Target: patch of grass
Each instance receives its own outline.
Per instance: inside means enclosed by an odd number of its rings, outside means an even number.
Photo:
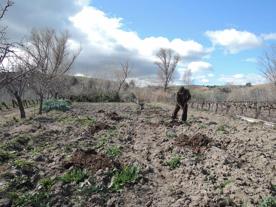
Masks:
[[[97,149],[99,149],[103,147],[107,144],[109,140],[117,136],[118,134],[117,135],[117,130],[115,129],[111,129],[107,130],[104,134],[103,133],[100,137],[98,142],[96,146]]]
[[[207,126],[206,124],[200,124],[199,127],[200,129],[204,129],[208,127]]]
[[[175,169],[179,167],[181,163],[181,157],[178,155],[174,155],[171,159],[166,162],[166,163],[169,167],[171,170]]]
[[[49,191],[54,184],[55,184],[55,180],[50,178],[44,178],[40,180],[39,183],[41,185],[42,189],[46,190],[44,191]]]
[[[87,177],[88,179],[88,176],[86,172],[84,170],[80,169],[74,169],[70,170],[71,171],[65,173],[64,175],[60,177],[60,180],[64,183],[70,183],[74,182],[78,184],[78,183],[83,182]]]
[[[9,160],[10,159],[14,158],[15,156],[9,152],[4,150],[0,149],[0,163],[3,163]]]
[[[267,197],[265,198],[260,202],[259,207],[275,207],[276,205],[276,197]]]
[[[218,127],[216,131],[219,132],[221,132],[225,134],[228,134],[229,133],[228,128],[229,130],[229,126],[225,124],[223,124],[219,126]]]
[[[111,146],[107,148],[106,153],[109,157],[113,157],[111,158],[117,157],[121,155],[121,151],[119,147],[117,146]]]
[[[28,143],[31,139],[31,137],[27,135],[21,135],[8,142],[4,145],[1,147],[6,150],[17,151],[21,151],[25,149],[28,144]]]
[[[172,139],[177,137],[177,135],[174,131],[170,130],[166,130],[166,136],[168,139]]]
[[[41,154],[39,153],[44,149],[41,147],[34,147],[36,148],[32,148],[31,151],[31,155],[34,156]]]
[[[228,185],[234,182],[231,180],[227,180],[223,182],[220,186],[220,188],[224,189],[222,188],[224,188]]]
[[[115,174],[112,179],[111,186],[110,186],[112,190],[117,191],[123,188],[126,184],[133,183],[139,178],[139,176],[140,170],[138,166],[125,166],[122,170],[116,173]]]
[[[271,185],[271,190],[274,192],[276,192],[276,185],[272,184]]]
[[[49,197],[50,197],[49,193],[43,191],[41,192],[36,192],[32,194],[33,193],[26,193],[20,196],[15,196],[13,201],[15,206],[22,207],[27,207],[31,206],[38,207],[46,207],[48,202]]]
[[[108,141],[106,137],[101,137],[96,146],[96,149],[99,149],[103,147],[107,144]]]
[[[29,161],[25,160],[15,160],[14,163],[15,167],[21,170],[33,168],[33,163]]]
[[[93,117],[83,116],[79,117],[78,115],[78,117],[68,116],[63,116],[59,118],[58,121],[64,124],[69,125],[77,125],[83,127],[87,127],[96,123],[96,119]]]

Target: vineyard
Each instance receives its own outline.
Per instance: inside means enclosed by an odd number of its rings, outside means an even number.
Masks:
[[[1,102],[0,105],[0,111],[6,111],[15,110],[13,109],[18,108],[18,103],[14,100],[10,101],[12,102]],[[34,106],[38,104],[38,100],[22,100],[24,108],[29,108]]]
[[[217,113],[223,114],[236,115],[245,116],[257,119],[261,119],[267,121],[272,121],[272,122],[276,121],[276,103],[274,102],[246,102],[248,101],[240,102],[234,102],[230,101],[226,102],[212,102],[205,101],[201,102],[191,102],[190,104],[191,108],[210,111]]]

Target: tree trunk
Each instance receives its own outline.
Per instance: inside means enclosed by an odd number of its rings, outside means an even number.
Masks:
[[[164,92],[166,92],[168,87],[168,83],[166,81],[164,84]]]
[[[27,118],[26,117],[25,111],[24,107],[23,102],[20,96],[15,95],[15,96],[18,106],[20,113],[20,115],[21,119]]]
[[[39,104],[39,114],[42,114],[43,98],[43,94],[41,97],[40,95]]]

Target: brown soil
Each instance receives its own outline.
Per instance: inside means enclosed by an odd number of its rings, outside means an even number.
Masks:
[[[106,130],[111,128],[112,127],[102,122],[98,122],[95,124],[90,126],[88,130],[91,135],[95,135],[93,134],[100,132],[98,131]]]
[[[94,150],[93,149],[87,150],[78,149],[72,156],[70,161],[65,163],[64,167],[67,168],[71,166],[72,166],[89,169],[90,170],[94,173],[101,169],[104,170],[107,168],[112,169],[114,166],[113,162],[109,159],[106,155],[98,153]]]
[[[0,121],[0,140],[2,145],[15,140],[18,135],[29,136],[30,140],[24,150],[12,152],[15,157],[3,163],[2,173],[11,175],[0,178],[0,200],[4,194],[2,187],[9,183],[24,181],[25,177],[21,178],[20,173],[14,167],[15,160],[26,160],[31,162],[37,169],[34,176],[27,181],[33,184],[30,190],[15,188],[8,191],[21,195],[27,193],[33,194],[39,192],[40,186],[39,180],[43,178],[58,178],[69,171],[61,165],[68,159],[70,164],[65,167],[78,166],[87,170],[89,178],[79,184],[75,183],[65,184],[58,179],[54,179],[55,182],[50,191],[50,207],[67,206],[88,206],[99,207],[103,206],[128,207],[176,207],[243,206],[252,207],[259,206],[263,199],[275,196],[276,174],[275,148],[276,144],[275,129],[261,124],[253,124],[233,117],[223,116],[203,111],[189,110],[187,124],[176,120],[172,122],[170,117],[175,106],[160,104],[146,104],[144,109],[140,110],[137,104],[121,103],[79,103],[74,105],[69,112],[51,112],[36,119],[28,119],[16,122],[12,119],[13,114]],[[113,192],[108,187],[111,182],[112,175],[126,165],[137,165],[140,169],[140,179],[123,187],[120,192]],[[93,117],[97,122],[91,126],[67,125],[57,120],[62,116],[70,118],[75,117]],[[122,153],[113,159],[107,157],[107,150],[114,146],[118,147]],[[166,164],[176,156],[180,158],[178,167],[172,169]],[[20,182],[17,186],[24,186]],[[6,118],[10,121],[6,124]]]
[[[190,147],[196,151],[201,152],[199,151],[205,150],[208,146],[209,148],[212,141],[210,138],[203,134],[199,133],[196,134],[190,137],[185,134],[181,134],[176,138],[174,143],[176,146],[183,147]]]

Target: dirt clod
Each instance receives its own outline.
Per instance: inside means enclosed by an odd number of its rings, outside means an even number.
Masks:
[[[175,145],[180,146],[178,147],[183,147],[188,146],[194,148],[192,149],[196,149],[200,150],[203,147],[208,147],[210,144],[212,140],[204,134],[198,133],[191,137],[190,137],[184,134],[179,135],[175,140]]]
[[[105,130],[110,128],[112,127],[104,123],[100,122],[96,123],[96,124],[89,127],[89,131],[91,135],[92,135],[102,130]]]
[[[94,173],[101,169],[111,168],[114,167],[114,164],[106,155],[97,153],[96,151],[92,149],[86,150],[78,149],[72,156],[71,161],[67,163],[66,162],[64,166],[68,168],[68,167],[73,166],[84,168],[86,168],[90,170]]]
[[[110,113],[105,114],[112,120],[115,121],[121,121],[123,118],[119,116],[116,112],[112,112]]]

